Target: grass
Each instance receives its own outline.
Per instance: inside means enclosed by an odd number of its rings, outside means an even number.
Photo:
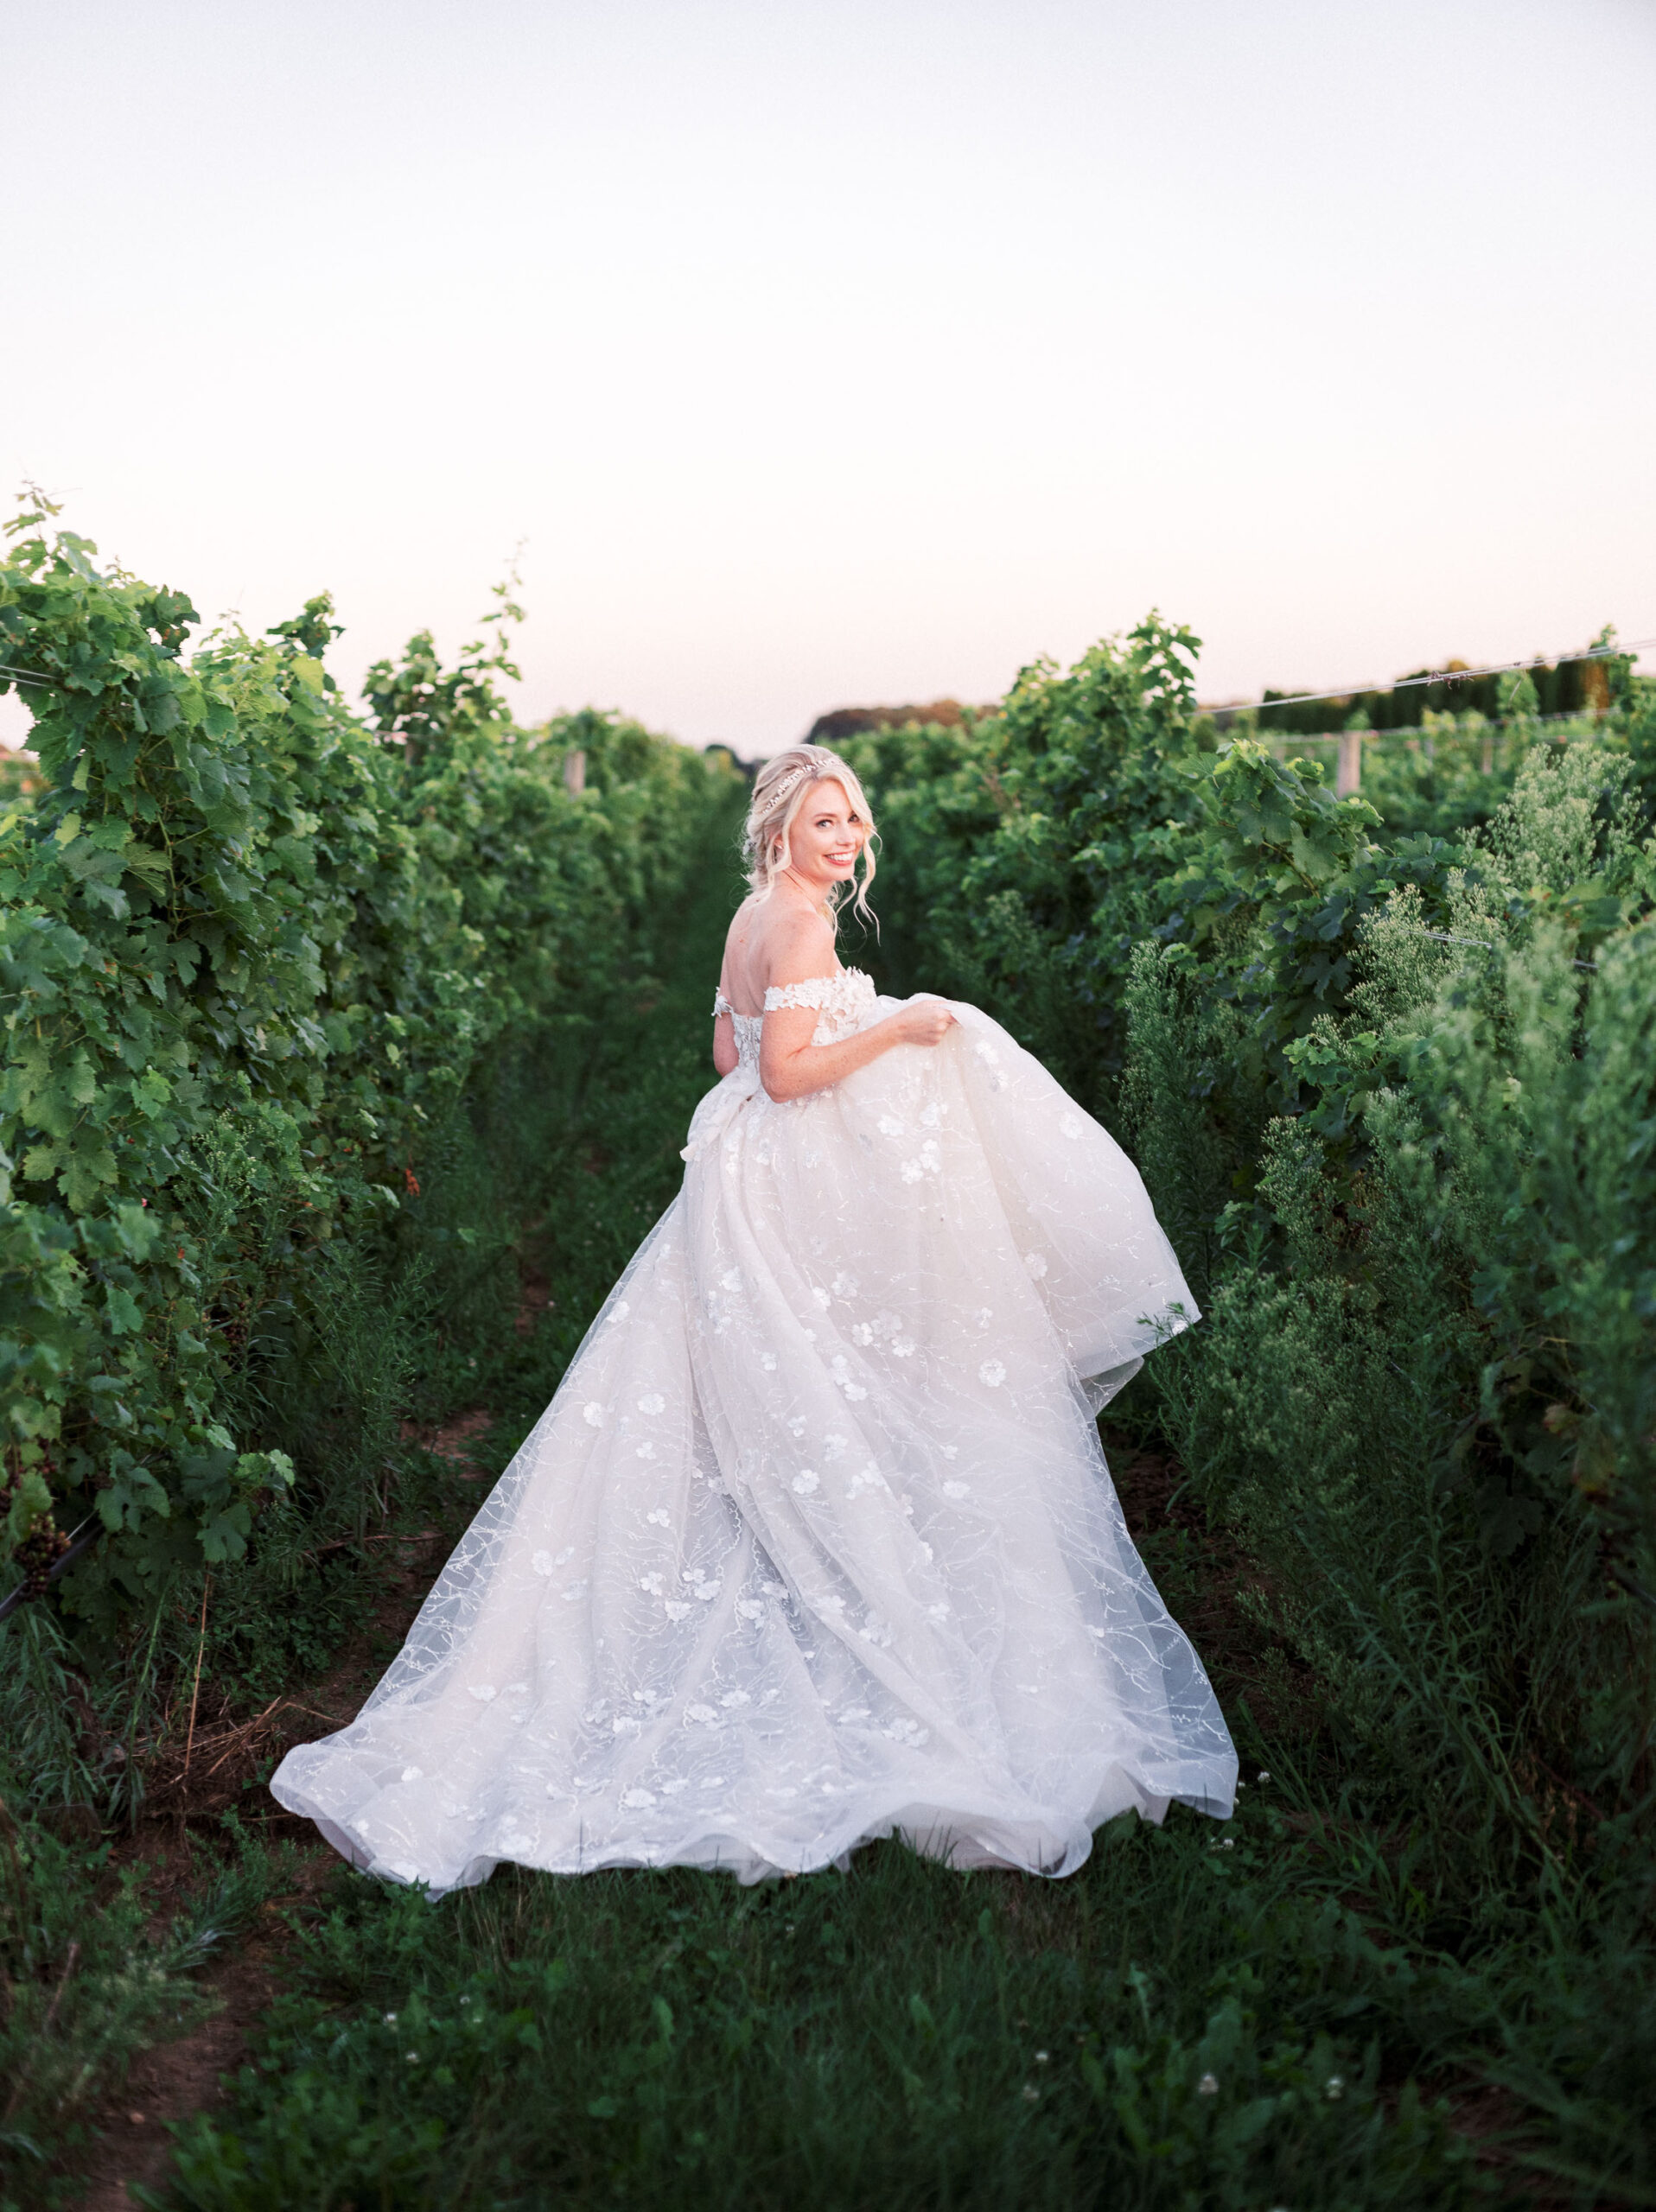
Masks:
[[[1158,1834],[1127,1818],[1104,1833],[1086,1869],[1062,1885],[948,1871],[888,1843],[859,1854],[850,1869],[744,1891],[716,1875],[608,1873],[576,1882],[506,1871],[481,1890],[432,1905],[417,1894],[352,1884],[305,1940],[227,2120],[199,2121],[182,2139],[171,2207],[660,2205],[750,2207],[1449,2207],[1469,2201],[1473,2164],[1443,2107],[1398,2085],[1379,1992],[1397,1966],[1309,1868],[1269,1789],[1259,1789],[1223,1835],[1180,1813]]]

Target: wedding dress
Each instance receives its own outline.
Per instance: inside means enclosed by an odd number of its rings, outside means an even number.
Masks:
[[[568,1873],[613,1865],[723,1866],[747,1881],[839,1863],[861,1842],[895,1832],[955,1865],[1070,1873],[1087,1857],[1093,1828],[1128,1807],[1158,1821],[1174,1799],[1222,1817],[1232,1808],[1237,1762],[1209,1682],[1134,1551],[1101,1454],[1094,1416],[1156,1344],[1197,1313],[1136,1170],[1112,1140],[987,1015],[957,1003],[958,1024],[938,1047],[899,1046],[832,1086],[788,1103],[768,1099],[757,1069],[761,1017],[734,1016],[741,1062],[695,1112],[683,1188],[616,1284],[550,1405],[450,1557],[392,1667],[349,1727],[287,1754],[271,1786],[361,1868],[438,1893],[484,1879],[501,1859]],[[817,1008],[816,1044],[831,1043],[893,1009],[855,969],[767,994],[765,1003]]]

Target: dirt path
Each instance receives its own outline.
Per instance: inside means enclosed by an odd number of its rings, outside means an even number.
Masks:
[[[148,2048],[94,2118],[99,2138],[82,2164],[82,2212],[131,2212],[131,2184],[161,2190],[170,2167],[172,2127],[222,2102],[222,2082],[247,2062],[253,2031],[277,1989],[277,1966],[293,1937],[291,1920],[325,1910],[328,1892],[347,1876],[344,1863],[306,1821],[271,1805],[263,1815],[267,1829],[293,1845],[299,1859],[296,1883],[285,1894],[266,1901],[255,1923],[197,1982],[213,2008],[207,2018],[181,2037]],[[326,1676],[259,1715],[228,1719],[198,1733],[188,1771],[158,1774],[138,1833],[119,1859],[145,1867],[157,1923],[163,1924],[201,1878],[201,1866],[185,1840],[191,1831],[213,1834],[223,1813],[282,1750],[326,1734],[353,1715],[383,1669],[386,1650],[400,1643],[424,1599],[445,1546],[434,1532],[400,1541],[370,1614]],[[470,1454],[491,1416],[474,1408],[435,1429],[411,1433],[407,1440],[452,1463],[457,1480],[472,1484],[485,1476]]]

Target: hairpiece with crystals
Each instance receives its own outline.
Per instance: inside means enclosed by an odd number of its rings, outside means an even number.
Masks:
[[[784,803],[800,785],[808,780],[820,779],[826,772],[812,762],[796,768],[785,776],[777,785],[764,794],[761,804],[763,812],[767,815]]]

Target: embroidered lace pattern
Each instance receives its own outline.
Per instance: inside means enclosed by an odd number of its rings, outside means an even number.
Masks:
[[[821,1015],[811,1040],[818,1046],[836,1043],[856,1032],[874,1004],[876,995],[872,979],[863,971],[854,969],[766,990],[764,1013],[787,1008],[815,1009]],[[750,1017],[736,1012],[721,990],[717,990],[713,1010],[714,1019],[725,1013],[731,1016],[742,1068],[757,1070],[763,1014]]]

